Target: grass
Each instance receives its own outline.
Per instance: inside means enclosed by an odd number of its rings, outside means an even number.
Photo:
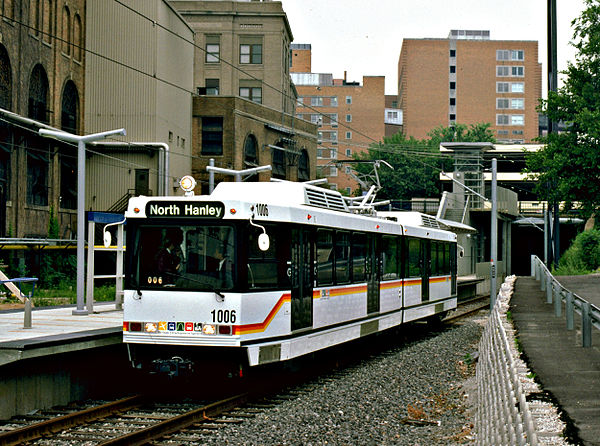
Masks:
[[[36,286],[33,297],[33,303],[36,307],[47,306],[54,306],[72,304],[76,303],[77,296],[76,287],[69,285],[64,285],[60,287],[49,289],[40,288]],[[94,300],[98,302],[115,300],[116,287],[113,285],[103,285],[94,287]],[[21,303],[19,299],[7,290],[4,294],[4,298],[0,298],[0,303],[11,304],[16,304]],[[29,295],[32,287],[28,284],[23,284],[21,290],[24,294]]]

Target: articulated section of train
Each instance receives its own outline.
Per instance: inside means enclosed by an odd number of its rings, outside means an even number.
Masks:
[[[137,197],[130,200],[127,212],[127,244],[123,334],[135,367],[177,374],[182,370],[198,370],[214,362],[251,366],[287,360],[391,328],[410,321],[439,318],[456,306],[456,234],[439,228],[434,218],[415,213],[397,212],[356,212],[339,193],[304,183],[282,182],[220,183],[210,196],[162,197]]]

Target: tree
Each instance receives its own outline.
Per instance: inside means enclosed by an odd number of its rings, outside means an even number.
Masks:
[[[574,31],[574,45],[578,52],[573,63],[568,61],[564,85],[555,92],[549,91],[547,100],[541,101],[539,111],[547,116],[551,122],[564,122],[565,130],[558,133],[551,133],[539,140],[547,145],[541,150],[527,156],[527,172],[537,180],[536,191],[540,197],[551,202],[564,201],[569,206],[576,202],[581,205],[584,216],[589,216],[598,211],[600,192],[600,6],[597,0],[585,0],[586,9],[572,23]]]
[[[433,129],[428,133],[429,138],[419,140],[412,137],[407,137],[400,132],[390,137],[385,137],[382,143],[372,145],[367,151],[357,155],[357,159],[368,160],[384,160],[394,167],[394,170],[383,168],[378,171],[382,188],[377,197],[381,199],[406,200],[413,198],[424,198],[439,197],[441,192],[439,177],[441,171],[448,171],[452,169],[452,158],[442,155],[439,151],[440,142],[495,142],[489,123],[479,123],[468,126],[460,123],[450,127],[439,126]],[[366,169],[357,165],[357,170]]]

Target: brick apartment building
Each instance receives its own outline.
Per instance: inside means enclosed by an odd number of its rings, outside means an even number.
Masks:
[[[447,39],[404,39],[398,63],[398,101],[403,113],[403,130],[406,135],[424,139],[430,130],[441,125],[446,126],[454,123],[469,124],[480,122],[490,122],[498,142],[516,143],[530,142],[538,136],[538,115],[536,110],[541,94],[541,65],[538,61],[538,42],[518,40],[491,40],[489,31],[452,30]]]
[[[350,175],[351,167],[343,164],[343,160],[352,160],[355,152],[366,151],[371,143],[382,141],[385,131],[385,78],[381,76],[364,76],[362,85],[358,82],[350,82],[345,79],[334,79],[332,74],[310,73],[311,63],[310,58],[311,46],[307,44],[292,44],[292,78],[298,92],[298,100],[296,109],[297,117],[318,125],[317,171],[319,177],[327,178],[330,187],[351,195],[357,190],[358,182]]]

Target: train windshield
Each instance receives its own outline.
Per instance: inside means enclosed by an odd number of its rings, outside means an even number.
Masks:
[[[135,228],[126,250],[132,255],[129,259],[130,271],[130,286],[140,289],[170,288],[205,291],[214,291],[229,290],[233,288],[235,279],[235,256],[234,252],[235,228],[229,225],[191,226],[141,225]],[[129,245],[133,244],[131,252]]]

